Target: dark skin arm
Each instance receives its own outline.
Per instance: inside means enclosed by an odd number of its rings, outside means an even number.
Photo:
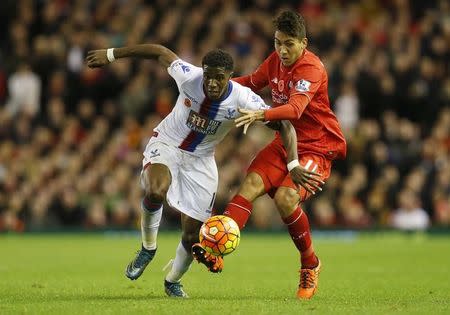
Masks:
[[[176,54],[166,47],[158,44],[143,44],[126,47],[114,48],[113,52],[115,59],[131,57],[136,57],[146,59],[156,59],[162,66],[167,67],[174,61],[180,58]],[[86,58],[87,65],[91,68],[101,67],[110,63],[107,57],[107,49],[101,49],[97,50],[89,51]]]
[[[276,121],[265,124],[270,128],[279,131],[285,148],[287,152],[287,161],[290,162],[294,160],[298,160],[297,143],[297,138],[295,129],[291,123],[285,119],[281,121]],[[308,191],[313,194],[315,194],[313,188],[320,191],[323,189],[318,185],[323,185],[324,183],[320,178],[320,174],[307,170],[301,166],[297,166],[290,171],[290,174],[293,181],[297,186],[301,185]]]

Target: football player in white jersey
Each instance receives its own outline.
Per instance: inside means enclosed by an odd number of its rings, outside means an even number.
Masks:
[[[144,44],[134,46],[90,51],[86,58],[88,66],[92,68],[104,66],[118,58],[133,57],[157,59],[160,64],[165,67],[176,82],[180,93],[175,106],[172,111],[154,130],[153,136],[149,141],[144,152],[143,166],[141,181],[145,194],[142,203],[141,232],[142,236],[142,247],[126,268],[126,276],[133,280],[138,278],[155,255],[157,247],[157,234],[162,212],[162,202],[167,199],[168,204],[181,213],[182,234],[171,269],[165,278],[164,284],[167,295],[177,297],[187,297],[180,283],[181,278],[188,269],[193,259],[191,251],[192,245],[198,242],[199,230],[202,224],[211,214],[218,182],[218,173],[214,157],[214,148],[234,126],[234,121],[240,108],[255,110],[267,108],[263,100],[249,89],[230,80],[233,73],[233,59],[229,54],[221,50],[213,50],[203,57],[201,68],[181,60],[174,52],[163,46],[155,44]],[[288,161],[297,160],[296,133],[289,121],[284,121],[278,126],[288,153]],[[221,272],[223,265],[223,258],[210,255],[198,258],[213,272]]]

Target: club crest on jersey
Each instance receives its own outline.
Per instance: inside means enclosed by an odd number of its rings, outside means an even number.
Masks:
[[[185,106],[187,107],[191,107],[192,104],[189,98],[185,98],[184,103]]]
[[[312,83],[306,80],[302,79],[298,81],[295,86],[295,89],[300,92],[308,92],[311,84]]]
[[[221,123],[220,121],[214,120],[199,114],[192,110],[191,110],[187,119],[186,124],[191,130],[204,134],[209,135],[215,134],[217,131]]]
[[[226,119],[231,120],[235,118],[235,116],[236,110],[234,109],[228,108],[227,110],[227,114],[225,116]]]

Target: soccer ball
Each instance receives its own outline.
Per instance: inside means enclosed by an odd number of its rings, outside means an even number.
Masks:
[[[209,218],[208,220],[204,222],[200,230],[199,237],[202,247],[211,254],[217,256],[224,256],[233,252],[239,244],[240,240],[240,231],[238,225],[232,218],[221,215],[217,215]]]

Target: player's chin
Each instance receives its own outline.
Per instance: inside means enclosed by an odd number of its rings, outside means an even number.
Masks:
[[[215,100],[219,99],[220,95],[220,93],[218,92],[208,92],[207,95],[208,93],[208,98],[212,99],[210,100]]]

